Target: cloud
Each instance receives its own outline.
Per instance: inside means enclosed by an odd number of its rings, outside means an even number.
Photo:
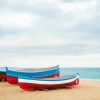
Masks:
[[[31,14],[27,13],[15,13],[13,12],[5,13],[6,12],[0,14],[0,27],[9,27],[13,28],[14,27],[18,28],[19,26],[19,28],[24,27],[24,28],[27,27],[31,27],[32,23],[36,23],[35,22],[38,18],[38,16],[32,16]]]
[[[67,3],[70,2],[68,3],[79,2],[86,2],[95,1],[93,0],[60,0],[63,2]]]
[[[100,30],[99,28],[100,12],[99,1],[97,0],[51,0],[47,1],[43,0],[39,0],[35,1],[31,0],[27,1],[23,0],[15,0],[11,1],[7,0],[2,0],[4,1],[0,1],[0,51],[1,59],[3,63],[11,64],[11,60],[17,64],[18,63],[29,61],[25,64],[31,63],[32,65],[33,61],[34,60],[37,64],[38,60],[38,58],[41,63],[41,64],[45,62],[45,59],[48,64],[49,62],[55,64],[58,62],[65,64],[67,67],[66,60],[68,61],[68,66],[77,66],[79,63],[80,67],[82,64],[85,66],[89,65],[92,66],[99,65],[98,60],[99,62],[100,47],[99,42],[100,44],[100,33],[99,35]],[[95,60],[90,58],[94,56],[95,55],[96,55]],[[94,61],[91,65],[90,62],[94,60]],[[89,64],[88,61],[88,57],[89,59]],[[86,64],[84,64],[85,61]],[[28,60],[31,59],[33,60]]]
[[[0,48],[1,48],[0,50],[2,54],[7,55],[23,56],[40,55],[46,55],[44,56],[50,55],[48,56],[53,55],[78,55],[91,54],[100,53],[100,49],[99,40],[92,38],[94,37],[90,38],[87,38],[87,36],[82,35],[77,36],[73,35],[73,38],[72,35],[70,35],[64,38],[65,37],[59,37],[44,35],[46,36],[42,35],[36,36],[33,34],[29,34],[19,33],[21,34],[8,35],[4,37],[3,36],[0,40]],[[80,37],[81,36],[81,39]]]
[[[27,47],[25,48],[32,47],[52,47],[59,46],[64,44],[64,41],[60,38],[52,36],[35,36],[31,34],[31,35],[26,34],[22,33],[18,33],[20,34],[9,35],[4,37],[0,39],[0,45],[1,49],[3,47]]]
[[[37,57],[37,55],[27,56],[26,59],[23,55],[22,57],[18,56],[15,57],[10,55],[11,56],[5,57],[7,56],[3,56],[2,59],[0,57],[0,62],[1,60],[2,64],[0,64],[1,66],[5,66],[5,64],[9,66],[24,67],[33,67],[31,68],[36,67],[48,67],[60,64],[62,68],[63,67],[99,67],[99,65],[100,53],[99,55],[97,54],[90,54],[88,55],[80,55],[76,56],[66,55],[68,56],[64,55],[66,56],[62,55],[60,55],[54,56],[56,55],[47,56],[41,55],[43,56],[38,55]]]

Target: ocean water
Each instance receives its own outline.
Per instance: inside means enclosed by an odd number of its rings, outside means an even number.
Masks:
[[[60,69],[61,73],[61,76],[69,74],[79,73],[79,77],[82,78],[96,79],[100,79],[100,68],[62,68]]]
[[[100,79],[100,68],[60,68],[60,74],[61,76],[71,74],[79,73],[79,77],[82,78],[96,79]],[[6,71],[6,69],[2,67],[0,67],[1,72],[2,71]]]

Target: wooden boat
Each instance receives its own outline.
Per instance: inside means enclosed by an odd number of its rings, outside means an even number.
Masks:
[[[42,78],[32,78],[34,79],[30,78],[27,78],[23,77],[25,78],[20,78],[19,76],[18,80],[18,83],[21,89],[26,90],[31,90],[39,88],[40,89],[48,88],[48,89],[52,88],[56,88],[67,87],[77,85],[79,84],[79,78],[78,74],[74,74],[76,75],[68,75],[60,77],[52,78],[48,78],[44,79]]]
[[[43,78],[58,77],[60,72],[59,65],[56,66],[48,68],[39,68],[35,69],[31,68],[33,69],[29,68],[25,69],[16,68],[10,69],[12,68],[6,68],[7,78],[8,83],[13,84],[19,83],[18,82],[18,76],[21,77],[25,77],[29,78],[27,77],[32,78],[36,77],[39,78],[39,77]]]
[[[6,68],[4,67],[0,67],[0,81],[4,80],[5,82],[6,80]]]

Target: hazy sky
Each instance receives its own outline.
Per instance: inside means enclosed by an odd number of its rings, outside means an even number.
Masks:
[[[25,67],[46,66],[50,66],[54,65],[59,64],[63,67],[96,67],[100,67],[100,0],[0,0],[0,66],[6,66],[4,65],[12,66]]]

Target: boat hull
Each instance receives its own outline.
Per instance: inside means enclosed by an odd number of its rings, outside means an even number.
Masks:
[[[60,71],[59,72],[59,67],[57,66],[54,67],[46,68],[46,71],[45,68],[42,68],[37,71],[38,72],[33,71],[35,72],[30,71],[32,72],[28,72],[27,69],[25,73],[25,71],[16,70],[12,70],[6,69],[7,75],[7,82],[11,84],[17,84],[18,82],[18,77],[31,77],[32,78],[37,77],[42,78],[46,78],[59,77]],[[28,68],[28,70],[29,70],[29,69]],[[35,69],[34,68],[34,70],[35,70]]]
[[[5,82],[7,80],[7,76],[5,75],[0,74],[0,81],[4,80]]]
[[[6,81],[7,77],[6,76],[6,67],[0,67],[0,81]]]
[[[74,86],[79,84],[79,78],[76,78],[70,81],[64,82],[60,82],[55,84],[55,81],[54,84],[48,83],[50,84],[42,83],[41,85],[41,82],[33,82],[33,83],[26,80],[27,81],[20,81],[20,80],[19,78],[19,83],[18,83],[21,89],[25,90],[29,90],[40,89],[49,89],[56,88],[69,87]]]
[[[4,80],[5,82],[7,78],[6,73],[7,72],[1,72],[0,70],[0,81]]]
[[[18,82],[18,77],[12,76],[7,75],[7,82],[10,84],[17,84]]]

